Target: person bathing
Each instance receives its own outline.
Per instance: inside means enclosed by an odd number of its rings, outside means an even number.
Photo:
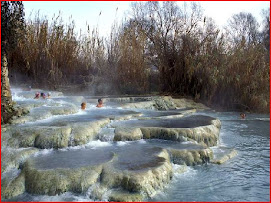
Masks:
[[[34,99],[39,99],[40,95],[40,93],[38,91],[35,95]]]
[[[246,118],[246,114],[244,113],[240,113],[240,117],[241,119],[245,119]]]
[[[82,102],[84,103],[81,103],[81,110],[85,110],[86,108],[86,102]]]
[[[36,94],[35,92],[35,96],[34,99],[39,99],[41,96],[43,99],[50,98],[51,98],[51,93],[48,93],[46,97],[46,94],[42,92],[42,93],[37,92]]]
[[[99,100],[98,98],[98,103],[96,107],[99,108],[104,107],[103,102],[104,101],[100,98]]]
[[[41,95],[42,98],[45,99],[46,99],[46,94],[42,92]]]

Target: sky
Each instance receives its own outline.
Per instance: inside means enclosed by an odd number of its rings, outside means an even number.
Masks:
[[[107,36],[115,19],[119,21],[126,15],[128,15],[131,1],[24,1],[25,13],[26,19],[33,18],[39,10],[40,15],[45,16],[50,19],[56,14],[57,16],[60,11],[64,22],[69,22],[70,16],[75,21],[76,29],[79,33],[80,28],[84,33],[87,28],[86,24],[89,24],[91,28],[98,25],[99,33],[104,36]],[[226,25],[228,19],[234,14],[241,12],[250,12],[256,17],[258,21],[261,21],[261,15],[262,9],[270,8],[270,1],[201,1],[200,3],[204,11],[204,16],[212,17],[220,28]],[[183,1],[178,1],[179,6],[183,4]]]

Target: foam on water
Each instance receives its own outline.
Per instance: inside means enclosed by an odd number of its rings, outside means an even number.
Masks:
[[[115,128],[114,124],[120,122],[119,120],[111,120],[109,124],[108,123],[108,127],[113,128]],[[136,118],[133,118],[133,117],[129,119],[129,121],[136,121],[140,119]],[[127,120],[123,120],[126,121],[127,121]]]
[[[86,107],[86,111],[96,109],[97,108],[96,105],[87,103]]]
[[[140,139],[142,140],[130,141],[120,141],[116,142],[116,145],[119,146],[124,146],[132,144],[147,144],[146,140]]]
[[[27,124],[32,125],[38,125],[40,124],[53,122],[55,119],[59,119],[73,115],[74,116],[87,115],[87,112],[83,111],[80,108],[77,113],[72,114],[58,115],[52,115],[52,114],[49,116],[43,119],[38,120],[34,121],[30,121],[25,123],[18,124],[20,125],[24,125],[26,124],[29,125]]]
[[[104,127],[106,128],[102,128],[99,133],[98,135],[99,139],[99,140],[104,141],[108,141],[106,142],[113,141],[115,135],[114,132],[115,129],[114,128],[110,128]]]
[[[75,150],[86,149],[86,145],[79,145],[77,146],[70,146],[65,148],[57,149],[60,151],[66,151]]]
[[[96,141],[91,141],[88,143],[83,145],[73,146],[65,147],[67,148],[57,149],[60,151],[68,151],[73,150],[75,151],[83,149],[95,149],[99,148],[112,146],[114,144],[111,142],[107,142],[99,140],[94,140]]]
[[[98,108],[95,106],[98,104],[87,103],[87,105],[86,110],[101,109],[124,109],[121,107],[107,106],[106,103],[104,107]]]
[[[182,167],[183,167],[182,165],[174,164],[172,163],[174,173],[170,184],[166,185],[163,190],[161,190],[157,191],[157,194],[149,201],[161,201],[161,199],[168,199],[170,198],[167,191],[170,190],[171,190],[176,186],[173,186],[177,184],[180,182],[184,179],[190,179],[195,177],[197,173],[197,171],[191,167],[186,167],[186,170],[182,173],[178,173],[177,171]]]
[[[117,146],[124,146],[130,143],[127,141],[118,141],[117,144]]]
[[[107,105],[105,103],[105,106],[100,109],[116,109],[116,107]],[[123,109],[121,107],[117,107],[117,109]],[[95,106],[97,109],[96,105]]]
[[[172,163],[172,164],[173,171],[177,171],[183,166],[181,165]]]
[[[173,181],[177,182],[182,181],[179,179],[187,179],[191,180],[189,179],[194,178],[198,171],[194,168],[192,167],[187,167],[187,170],[183,173],[174,173],[173,177]]]
[[[180,143],[187,145],[191,144],[195,144],[195,141],[185,141]]]
[[[85,147],[90,148],[88,147],[93,148],[95,149],[96,148],[105,147],[112,146],[112,142],[103,142],[99,140],[95,140],[97,141],[91,141],[85,145],[87,146]]]
[[[221,153],[225,152],[225,149],[221,148],[221,146],[213,146],[215,147],[210,147],[215,155],[217,153]]]
[[[136,142],[140,144],[147,144],[146,140],[142,139],[140,140],[134,142]]]
[[[23,91],[22,90],[21,88],[10,88],[12,96],[14,95],[18,95],[16,94]]]
[[[24,123],[20,123],[18,124],[19,126],[30,125],[36,125],[49,122],[56,118],[61,118],[66,115],[51,115],[53,114],[49,115],[45,118],[39,120],[33,121],[28,121]]]
[[[100,183],[96,183],[94,184],[88,188],[88,189],[85,195],[87,197],[95,199],[95,201],[97,201],[95,197],[95,194],[93,194],[93,192],[95,189],[100,187]],[[109,196],[111,192],[111,190],[105,189],[107,190],[103,191],[101,198],[101,201],[104,202],[108,202]],[[94,197],[92,196],[94,195]]]
[[[248,125],[244,124],[236,124],[235,127],[238,128],[243,129],[244,128],[248,128]]]
[[[227,134],[223,132],[220,132],[220,138],[218,142],[218,146],[211,147],[211,149],[216,147],[221,146],[225,147],[228,145],[223,141],[223,137],[226,136],[227,136]]]
[[[256,120],[263,121],[270,121],[270,118],[255,118]]]
[[[83,110],[79,109],[79,111],[76,113],[75,114],[72,114],[72,115],[87,115],[87,112]],[[70,115],[71,115],[71,114]]]
[[[47,155],[53,153],[54,151],[54,149],[43,149],[38,152],[34,154],[34,157]]]
[[[17,101],[29,101],[33,99],[22,97],[24,96],[19,96],[15,93],[13,94],[12,95],[12,100]]]
[[[53,196],[43,195],[38,195],[32,196],[32,202],[72,202],[92,202],[95,200],[91,199],[85,195],[81,195],[72,193],[71,192],[67,192],[60,195]]]

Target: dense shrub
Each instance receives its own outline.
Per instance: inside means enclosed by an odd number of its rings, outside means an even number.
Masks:
[[[143,94],[158,91],[163,94],[173,94],[188,96],[211,105],[225,107],[232,110],[237,109],[256,111],[269,111],[269,46],[270,20],[268,11],[263,12],[262,30],[260,30],[260,23],[249,13],[240,13],[232,16],[226,29],[220,30],[212,19],[205,17],[199,4],[192,3],[189,5],[185,3],[181,8],[174,2],[137,2],[132,4],[130,17],[126,19],[119,25],[115,22],[112,27],[111,35],[106,39],[100,36],[97,28],[90,30],[88,25],[86,35],[78,35],[75,31],[73,21],[66,26],[59,15],[51,22],[37,15],[34,20],[26,21],[24,36],[20,38],[17,48],[12,52],[10,62],[13,75],[20,73],[27,76],[35,86],[46,86],[52,88],[58,88],[64,85],[78,85],[95,90],[91,93],[102,94]],[[11,80],[16,81],[16,77]]]

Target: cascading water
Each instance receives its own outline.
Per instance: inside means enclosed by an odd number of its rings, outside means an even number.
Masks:
[[[268,201],[270,196],[269,167],[270,159],[269,130],[269,115],[249,114],[245,120],[239,119],[239,112],[217,113],[209,111],[195,113],[191,116],[185,117],[195,111],[191,109],[160,111],[141,109],[125,109],[123,103],[132,100],[121,98],[109,98],[105,108],[99,109],[95,107],[95,99],[88,97],[67,97],[57,92],[53,92],[50,99],[33,100],[34,91],[26,92],[16,89],[12,89],[13,97],[17,104],[30,109],[29,115],[18,119],[12,126],[5,126],[2,130],[2,142],[8,146],[2,145],[2,182],[6,182],[10,185],[17,184],[21,176],[25,177],[26,191],[17,190],[18,195],[9,197],[9,193],[5,194],[8,200],[17,201],[90,201],[94,200],[113,201],[121,200],[125,197],[132,201],[257,201]],[[239,155],[221,165],[209,163],[214,156],[225,153],[225,149],[236,149]],[[53,183],[56,177],[58,181],[52,187],[42,179],[43,175]],[[87,111],[80,111],[80,103],[87,100]],[[213,118],[219,118],[222,124],[219,139],[217,134],[219,126],[219,122]],[[114,140],[117,127],[121,141]],[[148,106],[151,99],[147,98]],[[139,102],[145,102],[143,97]],[[149,182],[142,182],[145,178]]]

